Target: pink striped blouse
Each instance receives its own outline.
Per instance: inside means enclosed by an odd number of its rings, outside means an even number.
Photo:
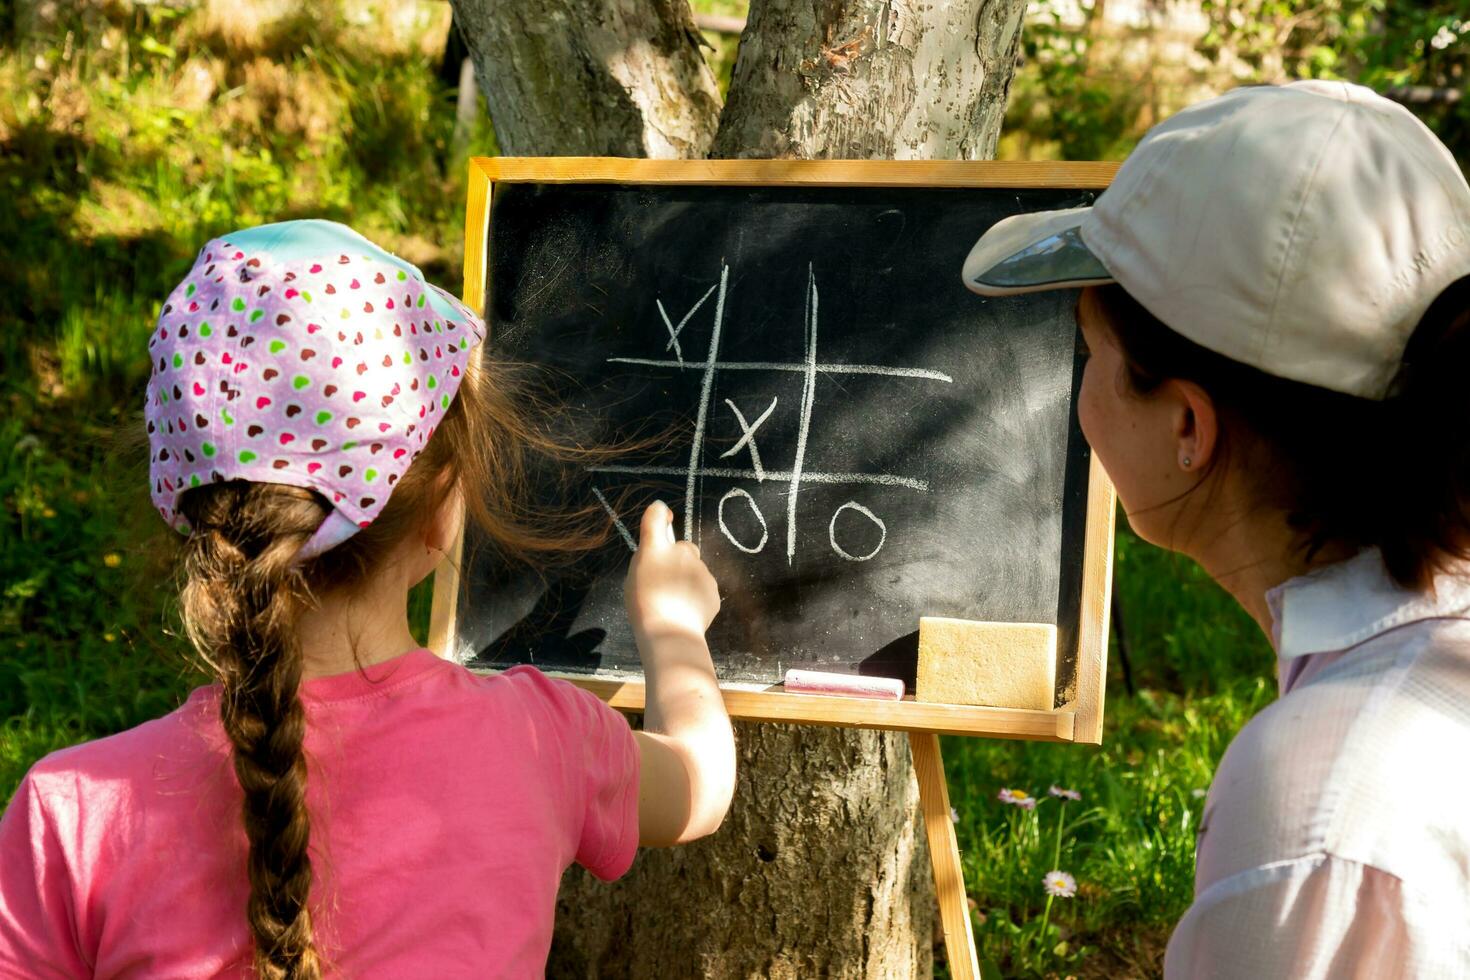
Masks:
[[[1167,978],[1470,977],[1470,568],[1438,578],[1431,593],[1409,593],[1391,583],[1375,550],[1288,582],[1270,592],[1282,697],[1252,720],[1229,746],[1209,790],[1198,843],[1195,901],[1168,944]]]

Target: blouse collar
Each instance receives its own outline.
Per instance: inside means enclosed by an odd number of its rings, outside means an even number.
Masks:
[[[1312,654],[1349,649],[1387,631],[1419,620],[1470,617],[1470,576],[1465,569],[1436,576],[1432,588],[1422,592],[1403,589],[1389,577],[1379,551],[1372,547],[1353,557],[1284,582],[1268,591],[1266,597],[1273,619],[1273,642],[1282,661]]]

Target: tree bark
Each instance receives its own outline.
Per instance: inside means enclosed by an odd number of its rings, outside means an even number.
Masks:
[[[515,153],[755,157],[830,158],[986,158],[994,153],[1017,52],[1025,0],[753,0],[722,117],[710,74],[689,69],[678,36],[693,29],[685,0],[550,0],[544,6],[500,0],[455,0],[503,149]],[[573,867],[562,881],[549,977],[849,977],[882,978],[928,976],[932,971],[935,913],[931,867],[917,811],[917,790],[906,735],[796,726],[738,724],[739,775],[734,805],[720,833],[687,847],[641,853],[628,876],[609,887]]]
[[[596,155],[670,158],[706,155],[717,125],[721,102],[716,82],[698,47],[701,41],[686,0],[453,0],[454,13],[471,53],[501,150],[509,155]]]
[[[557,929],[546,975],[555,978],[774,978],[792,980],[819,977],[903,978],[930,975],[934,934],[932,874],[916,811],[917,793],[906,737],[887,733],[778,725],[738,724],[739,774],[732,811],[718,834],[686,847],[641,852],[631,872],[610,888],[575,867],[564,877],[559,895]]]
[[[955,0],[949,3],[896,0],[756,0],[752,4],[712,155],[724,157],[987,159],[994,155],[1020,42],[1025,0]]]

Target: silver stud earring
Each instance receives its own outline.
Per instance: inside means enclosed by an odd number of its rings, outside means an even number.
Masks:
[[[1186,456],[1182,458],[1181,464],[1184,469],[1188,469],[1192,466],[1192,461],[1190,457]]]

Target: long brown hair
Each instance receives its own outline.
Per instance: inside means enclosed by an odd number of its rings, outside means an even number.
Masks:
[[[458,485],[466,504],[466,515],[503,559],[544,565],[603,545],[610,528],[595,504],[582,508],[537,504],[536,482],[603,455],[601,451],[575,445],[546,427],[554,414],[526,369],[473,357],[457,394],[431,439],[397,485],[377,520],[344,543],[304,563],[294,563],[296,553],[331,511],[328,499],[311,489],[236,480],[207,484],[184,493],[179,506],[193,530],[182,547],[179,570],[182,615],[191,642],[221,685],[220,718],[231,744],[234,768],[243,796],[250,890],[247,911],[259,977],[315,979],[323,973],[308,906],[313,874],[309,853],[310,817],[306,804],[305,717],[299,695],[304,660],[296,638],[296,621],[317,595],[358,588],[405,537],[423,525],[442,503],[444,488]]]
[[[1470,390],[1465,377],[1470,368],[1470,276],[1447,286],[1425,313],[1408,343],[1395,392],[1379,402],[1277,377],[1208,350],[1167,327],[1117,284],[1089,289],[1083,301],[1091,303],[1118,342],[1132,393],[1147,398],[1170,378],[1195,382],[1210,396],[1221,419],[1220,446],[1204,476],[1232,453],[1248,453],[1258,501],[1285,510],[1300,549],[1309,559],[1329,545],[1379,548],[1390,576],[1404,588],[1425,589],[1452,562],[1470,559]]]

